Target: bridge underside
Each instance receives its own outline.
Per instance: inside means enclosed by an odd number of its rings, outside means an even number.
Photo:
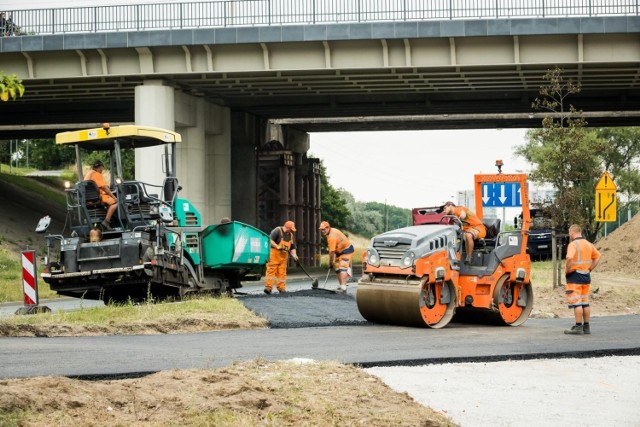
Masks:
[[[595,126],[637,125],[640,108],[639,86],[640,42],[636,34],[549,35],[334,41],[142,47],[1,53],[3,70],[23,78],[26,89],[25,97],[16,102],[0,103],[0,139],[23,137],[48,137],[65,128],[103,121],[134,122],[134,88],[149,79],[160,79],[186,94],[265,119],[274,119],[308,132],[368,130],[535,127],[541,124],[531,107],[547,70],[557,66],[565,70],[565,76],[581,82],[582,92],[568,101],[587,113],[588,123]]]

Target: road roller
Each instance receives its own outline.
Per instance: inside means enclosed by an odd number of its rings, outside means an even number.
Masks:
[[[441,328],[447,325],[455,315],[472,321],[476,319],[483,322],[489,319],[502,325],[518,326],[526,321],[532,309],[534,298],[531,283],[531,261],[526,249],[530,220],[526,174],[503,174],[499,166],[499,174],[474,174],[475,212],[488,230],[484,239],[475,240],[472,254],[466,254],[463,233],[464,223],[456,216],[443,214],[444,206],[413,209],[413,225],[384,233],[373,237],[367,250],[363,255],[363,274],[358,283],[356,297],[358,310],[366,320],[376,323],[418,327]],[[483,218],[483,208],[496,206],[522,207],[522,228],[515,230],[501,231],[500,218]]]

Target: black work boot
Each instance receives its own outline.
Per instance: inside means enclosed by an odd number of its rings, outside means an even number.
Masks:
[[[590,325],[588,324],[583,324],[583,333],[586,334],[591,334],[590,329]]]
[[[111,231],[112,229],[112,228],[109,221],[105,219],[106,220],[103,220],[101,224],[104,230],[107,231]]]
[[[584,334],[583,325],[575,325],[570,328],[572,329],[566,330],[564,332],[565,334],[576,335],[582,335]]]
[[[265,294],[270,294],[272,293],[271,289],[265,288],[264,291]]]

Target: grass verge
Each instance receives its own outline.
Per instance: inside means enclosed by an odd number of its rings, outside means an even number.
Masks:
[[[4,317],[0,319],[0,336],[54,336],[103,335],[132,334],[169,334],[175,332],[198,332],[207,330],[261,328],[267,326],[267,322],[244,307],[242,303],[232,298],[222,297],[218,298],[202,296],[177,303],[166,302],[155,303],[111,305],[102,307],[86,307],[73,311],[57,311],[53,313],[43,313],[36,315]]]
[[[20,301],[23,299],[22,280],[22,269],[19,257],[8,250],[0,247],[0,303]],[[38,283],[40,299],[51,298],[57,296],[56,292],[51,291],[47,285],[40,279]]]
[[[28,177],[17,175],[2,173],[0,173],[0,179],[11,184],[21,187],[28,192],[37,194],[42,197],[64,206],[66,205],[66,195],[62,192],[63,186],[63,181],[58,178],[51,177],[35,179]],[[60,191],[56,191],[51,187],[59,188]],[[47,181],[47,184],[39,181]]]

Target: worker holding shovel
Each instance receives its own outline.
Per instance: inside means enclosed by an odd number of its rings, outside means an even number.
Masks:
[[[298,259],[294,237],[296,230],[294,222],[288,219],[283,226],[275,227],[270,234],[270,257],[266,266],[265,283],[265,287],[264,292],[271,295],[274,284],[280,293],[286,293],[286,278],[289,252],[293,258],[297,263]]]
[[[346,293],[347,288],[346,284],[352,274],[351,261],[355,251],[353,246],[345,235],[339,230],[335,228],[331,228],[330,224],[326,221],[322,221],[319,230],[326,236],[329,253],[329,269],[333,266],[338,278],[339,286],[336,293]]]

